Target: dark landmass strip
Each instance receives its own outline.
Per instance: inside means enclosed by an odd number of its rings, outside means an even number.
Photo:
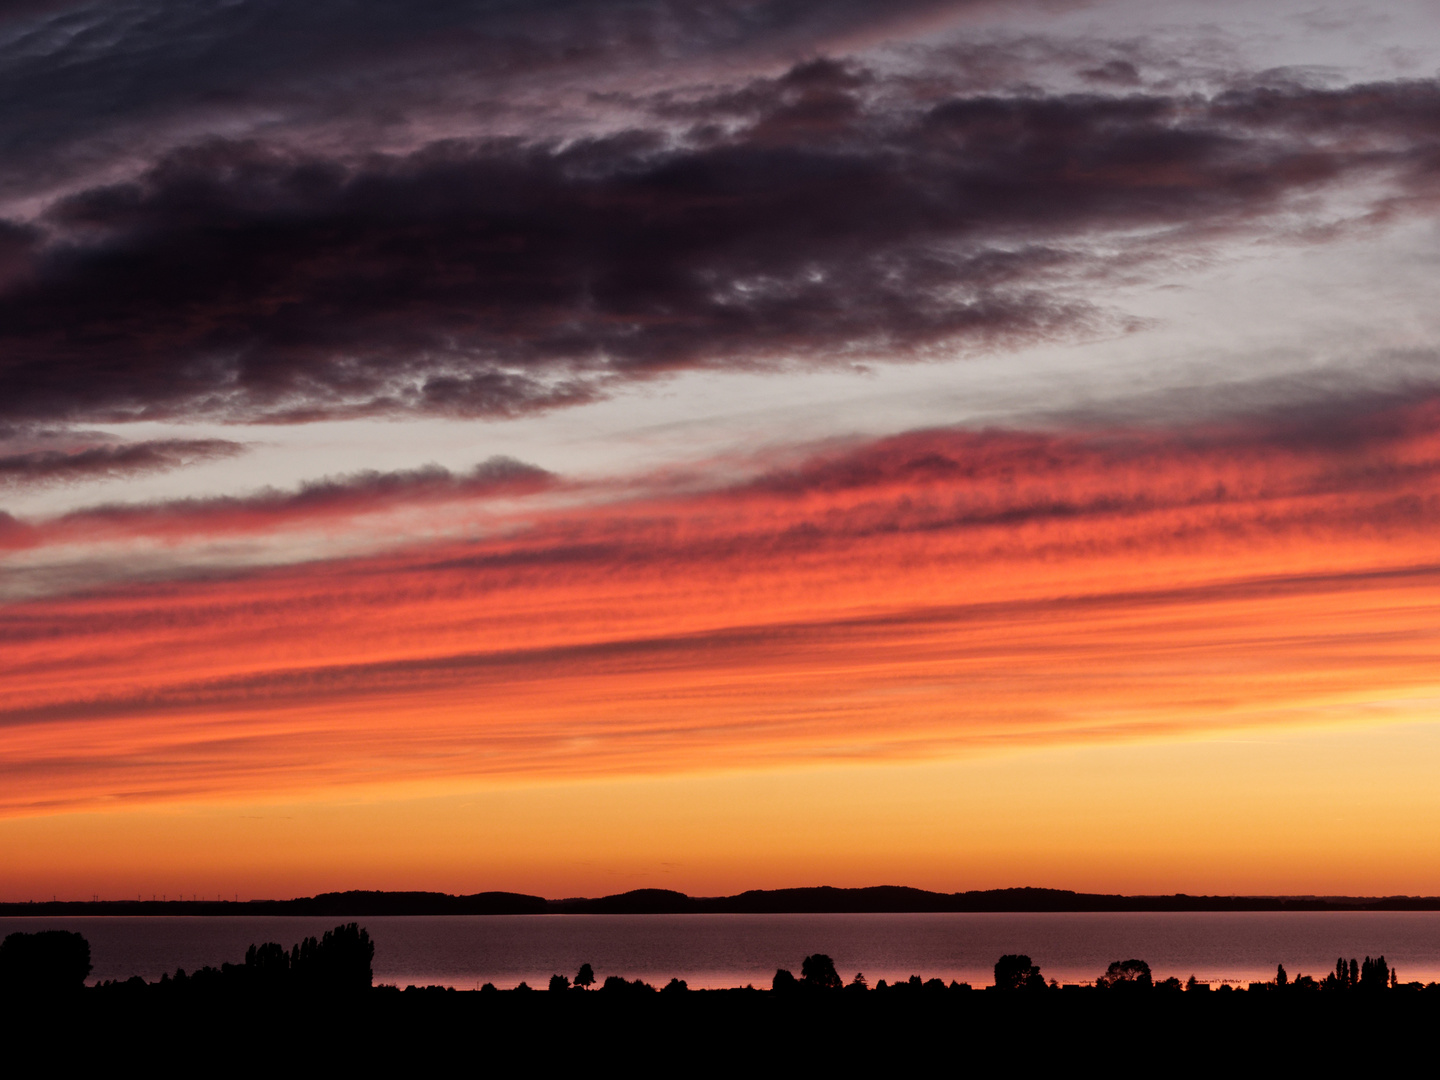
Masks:
[[[614,1062],[708,1075],[813,1074],[884,1076],[937,1071],[937,1062],[987,1073],[1075,1071],[1078,1063],[1094,1061],[1109,1071],[1258,1072],[1355,1075],[1423,1056],[1431,1045],[1438,1000],[1430,994],[1118,994],[885,993],[778,994],[740,989],[667,994],[459,992],[424,989],[298,1001],[287,997],[226,1000],[195,996],[87,992],[61,1006],[37,999],[14,1006],[0,1023],[17,1045],[64,1048],[64,1062],[102,1069],[118,1060],[155,1061],[162,1051],[186,1062],[254,1069],[257,1056],[277,1075],[440,1075],[455,1072],[457,1062],[522,1074],[544,1053],[599,1073],[600,1064]]]
[[[1157,982],[1143,959],[1116,960],[1090,984],[1059,987],[1027,955],[1003,954],[994,965],[993,993],[975,993],[972,985],[919,977],[871,987],[860,973],[847,985],[826,953],[804,956],[799,976],[779,968],[769,987],[692,991],[677,977],[662,987],[581,966],[573,978],[554,973],[544,993],[522,983],[506,992],[488,983],[478,990],[373,984],[374,940],[353,921],[294,944],[251,944],[242,963],[224,962],[150,982],[139,976],[86,986],[91,967],[89,941],[74,931],[13,932],[0,941],[0,1037],[16,1061],[26,1048],[45,1062],[112,1064],[117,1060],[173,1060],[322,1075],[453,1070],[457,1063],[497,1063],[517,1073],[543,1058],[597,1072],[596,1063],[650,1063],[703,1075],[766,1071],[889,1074],[962,1062],[990,1071],[1044,1071],[1094,1061],[1111,1070],[1154,1069],[1155,1062],[1207,1067],[1364,1074],[1390,1069],[1392,1060],[1422,1061],[1431,1046],[1440,984],[1402,983],[1384,958],[1337,958],[1334,972],[1291,978],[1278,966],[1275,979],[1241,988],[1168,978]]]
[[[1149,896],[1080,893],[1061,889],[1021,888],[942,893],[901,886],[840,888],[820,887],[749,891],[729,897],[693,897],[671,890],[641,889],[605,897],[552,899],[504,891],[459,895],[431,892],[346,891],[286,900],[150,900],[53,901],[0,903],[0,916],[63,916],[67,915],[312,916],[591,914],[1028,912],[1440,911],[1440,897],[1195,896],[1184,894]]]

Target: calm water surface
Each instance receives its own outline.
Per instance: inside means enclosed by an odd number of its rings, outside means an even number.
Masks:
[[[995,958],[1010,952],[1028,953],[1046,975],[1067,983],[1093,980],[1113,959],[1146,959],[1158,977],[1246,981],[1272,977],[1279,962],[1291,973],[1325,974],[1339,956],[1385,955],[1403,979],[1440,980],[1440,912],[1327,912],[1319,913],[1051,913],[781,915],[586,915],[375,917],[360,920],[376,942],[374,973],[378,983],[513,987],[522,980],[542,989],[552,973],[572,974],[587,961],[601,978],[614,973],[661,984],[676,975],[695,988],[768,984],[778,966],[798,972],[803,956],[819,951],[831,954],[845,979],[862,970],[870,981],[903,979],[912,974],[989,985]],[[62,919],[0,918],[0,934],[50,928],[81,931],[92,944],[93,981],[138,975],[153,980],[163,972],[241,961],[248,944],[274,940],[286,946],[336,925],[338,918],[204,917],[89,917]]]

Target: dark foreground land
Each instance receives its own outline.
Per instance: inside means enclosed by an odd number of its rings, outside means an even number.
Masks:
[[[90,993],[61,1007],[29,1005],[5,1010],[0,1036],[9,1048],[46,1043],[73,1063],[145,1062],[264,1072],[412,1070],[458,1062],[469,1072],[506,1070],[588,1076],[616,1071],[671,1074],[749,1071],[876,1070],[927,1066],[955,1070],[1096,1067],[1125,1074],[1262,1067],[1389,1068],[1432,1046],[1440,1004],[1431,994],[1387,995],[1385,999],[1235,994],[1123,996],[1066,992],[1029,998],[979,991],[955,998],[875,994],[788,996],[767,991],[694,991],[684,995],[610,996],[600,993],[376,991],[346,1000],[121,1000]]]
[[[1023,954],[999,957],[990,989],[915,977],[894,985],[842,982],[828,955],[805,956],[799,978],[782,968],[769,989],[689,990],[678,978],[661,988],[611,975],[601,981],[586,963],[572,980],[556,973],[547,990],[372,986],[374,942],[356,922],[286,948],[275,942],[251,946],[242,963],[227,963],[151,982],[138,978],[87,987],[91,950],[82,935],[63,930],[10,934],[0,944],[0,1043],[8,1065],[37,1060],[48,1073],[144,1062],[211,1072],[276,1074],[402,1071],[433,1068],[512,1071],[717,1073],[916,1068],[1033,1070],[1090,1066],[1132,1073],[1246,1067],[1386,1070],[1430,1051],[1440,1013],[1440,985],[1401,984],[1383,959],[1344,960],[1322,980],[1277,972],[1275,981],[1213,992],[1192,980],[1154,982],[1144,960],[1116,961],[1089,986],[1057,987]]]

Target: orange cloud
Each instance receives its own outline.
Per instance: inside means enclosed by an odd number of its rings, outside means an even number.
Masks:
[[[1354,720],[1377,706],[1400,712],[1434,688],[1440,570],[1431,533],[1440,508],[1440,402],[1347,415],[1185,429],[1053,433],[931,431],[823,450],[730,488],[537,513],[523,531],[471,542],[448,541],[371,556],[12,604],[0,611],[0,718],[6,740],[0,808],[11,815],[58,807],[308,792],[339,786],[673,773],[838,760],[897,760],[961,754],[987,747],[1157,736],[1227,727]]]

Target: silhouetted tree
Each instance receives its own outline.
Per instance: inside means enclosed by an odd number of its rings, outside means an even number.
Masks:
[[[1173,976],[1155,984],[1155,989],[1158,990],[1179,992],[1183,989],[1180,980]]]
[[[1344,977],[1342,973],[1345,969],[1343,960],[1337,960],[1336,969],[1325,976],[1321,984],[1322,989],[1329,991],[1345,989]]]
[[[549,981],[548,989],[551,991],[568,991],[570,988],[570,981],[568,977],[558,974],[553,974]]]
[[[1323,985],[1326,990],[1346,990],[1353,989],[1357,986],[1359,979],[1359,962],[1353,958],[1348,961],[1341,957],[1337,959],[1335,971],[1326,977]]]
[[[373,979],[372,964],[375,947],[367,931],[350,922],[325,932],[320,940],[311,936],[292,948],[289,965],[296,984],[307,988],[335,992],[350,992],[370,989]]]
[[[1286,987],[1289,983],[1288,974],[1282,964],[1277,965],[1277,970],[1275,982],[1277,987],[1282,988]]]
[[[290,968],[290,955],[281,944],[273,942],[268,942],[261,945],[252,944],[247,951],[245,959],[245,967],[259,971],[279,971],[288,972]]]
[[[1042,990],[1047,988],[1038,966],[1033,965],[1029,956],[1021,954],[1005,954],[994,965],[994,986],[1000,990]]]
[[[798,989],[800,983],[789,970],[781,968],[777,970],[772,980],[772,991],[786,992]]]
[[[79,990],[92,969],[89,942],[79,933],[55,930],[32,933],[19,932],[8,935],[0,945],[0,988],[12,994],[18,993],[47,995]]]
[[[661,990],[662,993],[670,993],[685,992],[689,990],[687,982],[677,977],[673,977]]]
[[[851,983],[846,986],[846,990],[859,991],[865,991],[869,989],[868,983],[863,972],[857,972]]]
[[[1369,991],[1387,989],[1389,985],[1390,970],[1383,955],[1374,959],[1366,956],[1360,970],[1359,988]]]
[[[1196,990],[1201,988],[1203,984],[1199,983],[1197,977],[1192,973],[1185,985],[1185,991],[1191,991]],[[1208,985],[1204,985],[1204,989],[1208,989]]]
[[[830,990],[843,988],[843,982],[837,972],[831,958],[825,954],[815,954],[805,957],[802,963],[801,981],[806,988]]]
[[[278,943],[268,942],[260,945],[252,944],[247,951],[243,968],[233,968],[227,964],[222,964],[222,971],[233,980],[238,978],[243,984],[256,991],[273,993],[289,986],[291,979],[291,953]]]
[[[1122,961],[1114,961],[1108,967],[1106,972],[1096,980],[1096,987],[1102,989],[1151,989],[1153,984],[1152,974],[1148,964],[1144,960],[1131,959]]]
[[[596,979],[591,965],[587,962],[582,964],[574,980],[576,988],[587,989],[595,983]]]

